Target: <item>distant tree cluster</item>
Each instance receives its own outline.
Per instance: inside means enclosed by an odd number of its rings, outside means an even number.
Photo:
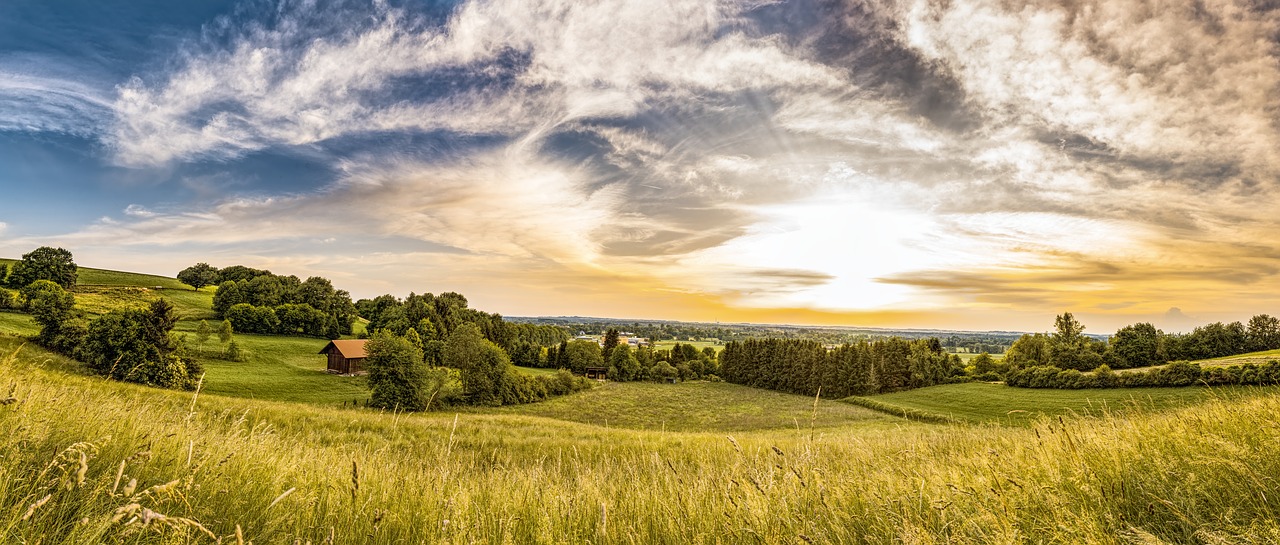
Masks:
[[[183,281],[194,286],[210,281],[220,282],[213,299],[213,309],[219,318],[229,320],[236,331],[244,333],[303,335],[333,339],[350,334],[357,311],[347,291],[335,289],[330,280],[322,277],[311,277],[304,281],[295,276],[279,276],[266,271],[236,265],[219,270],[201,263],[182,271],[186,277]]]
[[[1083,372],[1073,369],[1063,369],[1052,366],[1038,366],[1010,371],[1005,383],[1012,387],[1068,389],[1100,388],[1175,387],[1203,384],[1212,386],[1227,385],[1280,385],[1280,361],[1273,360],[1263,365],[1250,364],[1203,368],[1198,364],[1182,361],[1151,369],[1116,372],[1105,364],[1090,372]]]
[[[545,358],[539,361],[537,367],[569,370],[578,374],[585,373],[588,368],[604,368],[610,380],[622,382],[633,381],[661,381],[670,379],[687,380],[720,380],[717,375],[719,364],[715,350],[710,348],[700,351],[694,345],[677,343],[669,350],[655,350],[648,346],[640,346],[633,349],[629,344],[616,343],[605,357],[605,350],[598,342],[587,340],[563,341],[560,346],[547,349]]]
[[[899,338],[867,341],[842,345],[830,350],[817,341],[782,339],[756,339],[729,343],[720,355],[721,376],[728,382],[786,392],[814,395],[821,391],[822,395],[833,398],[881,393],[933,385],[964,379],[965,370],[958,356],[945,354],[938,339],[923,339],[911,341]]]
[[[1188,334],[1167,334],[1149,323],[1139,323],[1121,327],[1107,342],[1083,336],[1084,327],[1068,311],[1055,319],[1055,332],[1051,334],[1027,334],[1015,341],[1006,354],[1004,362],[1009,371],[1033,367],[1049,367],[1086,372],[1105,364],[1109,369],[1131,369],[1165,364],[1170,361],[1218,358],[1258,351],[1280,349],[1280,319],[1264,314],[1251,317],[1247,325],[1237,322],[1226,324],[1219,322],[1198,327]]]
[[[467,404],[493,406],[529,403],[590,388],[591,382],[563,370],[553,377],[533,377],[517,372],[503,349],[485,337],[476,323],[462,323],[453,330],[442,344],[439,356],[442,365],[434,365],[412,328],[404,337],[386,329],[376,330],[366,347],[367,357],[365,366],[369,373],[369,384],[372,391],[371,405],[383,408],[416,411],[456,404]]]

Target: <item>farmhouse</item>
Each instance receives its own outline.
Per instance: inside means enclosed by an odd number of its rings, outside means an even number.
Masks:
[[[328,355],[328,372],[340,374],[357,374],[363,372],[363,362],[367,355],[365,348],[366,340],[362,339],[355,340],[332,340],[318,353]]]

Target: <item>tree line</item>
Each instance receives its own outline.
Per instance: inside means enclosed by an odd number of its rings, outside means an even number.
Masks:
[[[723,379],[733,383],[786,392],[835,398],[888,392],[964,380],[965,368],[959,357],[945,353],[938,339],[907,340],[900,338],[886,339],[845,344],[831,349],[816,341],[797,339],[753,339],[730,342],[720,355],[720,371]]]
[[[1139,323],[1122,327],[1106,341],[1090,338],[1083,334],[1085,327],[1068,312],[1055,317],[1055,331],[1048,334],[1027,334],[1015,341],[1004,358],[1007,370],[1044,366],[1081,371],[1090,371],[1102,365],[1115,369],[1127,369],[1160,365],[1170,361],[1206,359],[1230,356],[1259,351],[1280,349],[1280,319],[1264,314],[1254,316],[1245,324],[1237,321],[1226,324],[1218,322],[1198,327],[1186,334],[1165,333],[1149,323]]]
[[[301,335],[332,339],[351,334],[357,311],[348,292],[334,288],[330,280],[322,277],[310,277],[304,281],[295,276],[276,275],[268,271],[238,265],[217,269],[205,263],[200,263],[179,272],[178,279],[198,289],[207,285],[219,285],[213,296],[213,309],[218,318],[229,320],[236,331],[243,333]]]
[[[1280,385],[1280,361],[1272,360],[1262,365],[1252,364],[1203,368],[1198,364],[1185,361],[1177,361],[1164,366],[1146,369],[1116,372],[1105,364],[1090,372],[1084,372],[1074,369],[1063,369],[1053,366],[1036,366],[1011,371],[1006,378],[1006,384],[1013,387],[1067,389],[1102,388],[1175,387],[1203,384],[1211,386],[1232,385]]]
[[[633,348],[628,344],[619,343],[619,331],[611,327],[605,334],[602,344],[589,340],[562,341],[560,345],[548,348],[541,359],[535,360],[530,358],[521,363],[534,367],[567,369],[578,374],[583,374],[590,368],[605,369],[607,379],[621,382],[634,381],[695,380],[718,380],[719,362],[715,349],[709,347],[699,350],[692,344],[677,343],[670,349],[655,349],[650,346],[640,346]]]
[[[505,351],[486,337],[476,323],[463,323],[452,330],[443,342],[439,340],[438,365],[434,365],[420,337],[414,334],[399,335],[388,329],[376,330],[367,343],[365,366],[368,371],[372,406],[396,410],[419,411],[459,404],[494,406],[529,403],[590,388],[592,382],[562,370],[553,377],[524,375],[515,369]]]

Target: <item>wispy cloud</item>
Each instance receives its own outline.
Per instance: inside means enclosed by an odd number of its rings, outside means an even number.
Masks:
[[[4,70],[5,66],[0,63],[0,131],[35,132],[54,132],[87,137],[97,136],[111,121],[111,101],[103,92],[78,82],[45,74],[19,73]]]

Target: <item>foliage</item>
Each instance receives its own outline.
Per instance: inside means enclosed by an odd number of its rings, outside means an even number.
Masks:
[[[609,367],[613,374],[613,376],[608,377],[612,380],[627,381],[635,380],[640,378],[641,368],[638,360],[629,345],[623,344],[614,346],[608,362]]]
[[[234,327],[230,321],[224,319],[219,325],[217,332],[220,342],[225,344],[231,342],[234,332]]]
[[[1157,329],[1151,323],[1139,323],[1121,328],[1109,339],[1109,347],[1114,357],[1115,367],[1122,369],[1163,364],[1167,359],[1164,352],[1161,339],[1163,332]]]
[[[51,281],[66,289],[70,289],[75,286],[77,279],[77,267],[70,252],[62,248],[55,248],[44,246],[23,255],[20,261],[13,264],[6,279],[8,286],[14,288],[22,288],[38,280],[46,280]]]
[[[1280,384],[1280,361],[1273,360],[1260,366],[1252,363],[1234,366],[1203,368],[1195,363],[1180,361],[1154,368],[1116,373],[1106,366],[1101,366],[1092,373],[1079,373],[1068,375],[1060,369],[1050,366],[1033,367],[1011,372],[1005,382],[1010,386],[1032,388],[1051,388],[1068,389],[1093,388],[1178,387],[1200,384],[1215,385],[1271,385]]]
[[[201,320],[196,330],[196,339],[199,345],[203,346],[213,335],[213,331],[206,320]]]
[[[218,269],[206,263],[201,262],[180,271],[177,275],[178,280],[191,286],[197,290],[206,286],[214,285],[219,280],[219,273]]]
[[[486,339],[478,326],[471,323],[465,323],[455,329],[445,342],[444,351],[444,361],[446,366],[460,370],[464,397],[472,404],[485,405],[501,405],[505,403],[519,402],[511,395],[512,382],[516,381],[513,368],[506,354],[497,345]]]
[[[619,344],[619,331],[615,328],[609,328],[603,337],[601,345],[601,349],[602,359],[607,362],[611,360],[611,355],[613,351]]]
[[[278,276],[266,271],[244,268],[227,273],[230,268],[222,270],[222,281],[214,295],[212,308],[219,317],[231,318],[232,309],[243,304],[254,308],[252,313],[242,307],[237,311],[240,322],[233,321],[237,331],[267,334],[301,334],[332,339],[351,333],[356,314],[356,308],[346,291],[335,289],[329,280],[321,277],[311,277],[302,282],[295,276]],[[276,315],[274,319],[265,316],[268,311]],[[405,333],[402,328],[397,334]]]
[[[576,374],[584,374],[589,367],[604,367],[604,362],[600,347],[595,341],[575,340],[565,344],[559,366],[566,368]]]
[[[22,307],[21,301],[16,291],[0,287],[0,310],[18,309]]]
[[[26,303],[27,309],[41,329],[36,338],[40,344],[60,353],[71,354],[83,339],[85,326],[80,313],[75,308],[75,297],[58,284],[49,280],[38,280],[21,289],[22,296]]]
[[[893,338],[886,340],[848,344],[829,351],[815,341],[772,339],[737,341],[729,343],[719,357],[719,376],[732,383],[808,395],[821,394],[830,397],[844,397],[915,388],[948,382],[963,373],[963,367],[958,358],[953,359],[943,352],[940,343],[935,339],[908,340]]]
[[[243,362],[248,360],[248,354],[239,345],[235,340],[230,340],[227,344],[224,354],[224,356],[228,361],[237,362]]]
[[[169,335],[176,322],[172,304],[162,299],[154,300],[146,310],[130,309],[108,313],[90,322],[85,336],[75,352],[94,372],[115,380],[133,382],[166,388],[193,389],[200,373],[200,368],[174,354],[177,347]]]
[[[367,357],[363,365],[368,372],[368,383],[372,393],[370,406],[407,411],[424,411],[435,393],[428,391],[427,370],[422,357],[422,351],[407,339],[383,330],[375,333],[365,346]]]

